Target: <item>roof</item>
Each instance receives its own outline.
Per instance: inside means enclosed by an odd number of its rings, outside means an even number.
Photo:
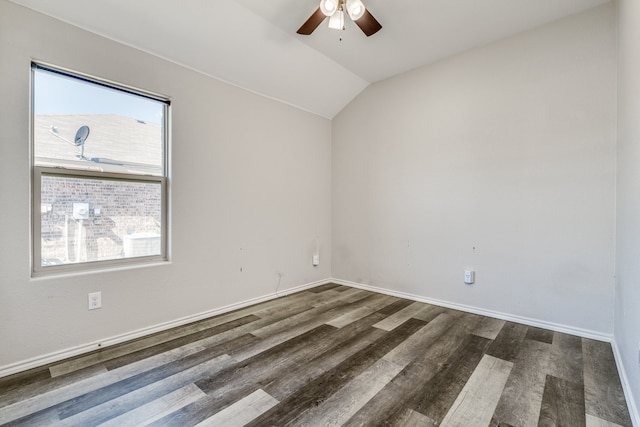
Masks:
[[[110,172],[162,175],[163,156],[162,127],[159,123],[146,122],[133,118],[110,114],[76,115],[34,115],[34,152],[37,164],[41,166],[64,166]],[[80,126],[89,126],[90,132],[84,144],[84,159],[78,157],[82,154],[81,148],[73,144],[75,135]]]

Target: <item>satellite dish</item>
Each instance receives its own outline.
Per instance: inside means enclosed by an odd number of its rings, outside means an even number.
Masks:
[[[75,136],[74,143],[77,146],[84,146],[84,144],[89,135],[90,131],[90,130],[89,126],[83,125],[77,131]]]

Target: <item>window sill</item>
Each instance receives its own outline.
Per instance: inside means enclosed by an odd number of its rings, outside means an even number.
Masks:
[[[146,268],[154,268],[167,266],[173,263],[169,260],[164,261],[160,260],[134,262],[127,264],[104,266],[79,270],[70,270],[47,272],[40,271],[31,273],[31,281],[41,281],[51,279],[65,278],[89,275],[111,273],[122,271],[134,270]]]

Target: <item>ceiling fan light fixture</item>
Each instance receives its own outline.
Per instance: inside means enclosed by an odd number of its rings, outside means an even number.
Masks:
[[[340,30],[345,30],[345,12],[367,37],[376,33],[383,27],[364,5],[361,0],[319,0],[320,5],[302,25],[297,31],[298,34],[305,35],[311,35],[317,27],[329,16],[329,28]]]
[[[320,9],[324,15],[330,17],[334,15],[338,8],[338,6],[339,0],[321,0],[320,3]]]
[[[342,10],[338,10],[337,12],[332,15],[329,19],[329,28],[338,30],[342,30],[344,27],[344,13]]]
[[[346,5],[347,11],[351,19],[355,21],[361,18],[364,14],[366,9],[364,5],[361,0],[347,0]]]

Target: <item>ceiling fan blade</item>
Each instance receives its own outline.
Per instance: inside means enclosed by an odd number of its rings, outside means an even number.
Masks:
[[[305,35],[310,35],[320,24],[326,17],[322,12],[319,7],[307,20],[297,31],[298,34]]]
[[[365,34],[368,37],[374,34],[380,30],[382,26],[373,16],[367,9],[362,17],[355,21],[354,21],[358,26]]]

